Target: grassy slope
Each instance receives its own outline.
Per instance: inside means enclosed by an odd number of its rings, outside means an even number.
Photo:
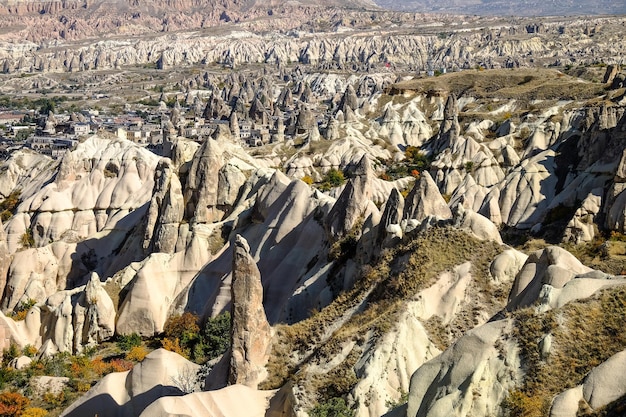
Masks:
[[[487,98],[512,100],[577,100],[594,98],[604,94],[605,85],[586,81],[565,74],[557,70],[538,68],[529,68],[526,69],[470,70],[445,74],[438,77],[421,78],[394,84],[391,88],[391,92],[415,91],[426,93],[439,90],[452,92],[458,95],[464,94],[477,98]]]
[[[359,360],[365,340],[384,334],[392,329],[406,302],[419,291],[432,285],[440,273],[468,261],[472,263],[471,297],[473,301],[447,329],[432,323],[427,327],[436,343],[445,347],[450,341],[450,337],[456,337],[475,326],[478,313],[486,310],[497,311],[504,305],[508,288],[495,287],[491,284],[488,271],[489,263],[501,250],[498,244],[478,240],[461,231],[450,228],[433,228],[423,234],[407,240],[395,248],[383,252],[377,262],[362,267],[360,277],[352,290],[342,293],[328,306],[308,319],[290,326],[278,326],[272,354],[268,367],[270,376],[261,387],[266,388],[277,388],[290,379],[305,384],[308,398],[319,401],[347,394],[358,382],[352,366]],[[342,357],[343,361],[325,374],[309,372],[310,366],[328,362],[335,357]]]
[[[592,298],[572,302],[559,309],[537,314],[532,307],[512,312],[516,325],[512,336],[518,340],[525,369],[526,376],[522,386],[510,394],[504,405],[510,412],[510,416],[540,417],[548,414],[553,397],[563,391],[581,384],[584,377],[589,371],[626,347],[626,334],[622,331],[623,319],[626,315],[626,287],[616,287],[602,291]],[[552,347],[547,357],[542,357],[540,342],[548,333],[552,335]],[[589,405],[581,403],[579,407],[581,414]],[[603,411],[598,411],[597,415],[602,415]]]

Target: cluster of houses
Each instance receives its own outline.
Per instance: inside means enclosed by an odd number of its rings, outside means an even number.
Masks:
[[[18,111],[0,110],[0,156],[6,157],[14,150],[25,147],[49,156],[55,159],[62,157],[66,152],[76,146],[80,138],[101,131],[109,131],[121,138],[131,140],[139,144],[152,145],[162,143],[163,133],[160,123],[148,123],[141,117],[131,114],[120,116],[111,116],[101,115],[96,111],[85,111],[80,113],[64,114],[51,114],[43,116],[34,111]]]
[[[25,147],[57,159],[77,144],[80,138],[98,132],[109,131],[121,139],[126,139],[147,147],[157,147],[163,142],[164,134],[184,136],[201,142],[214,133],[222,125],[230,129],[231,133],[238,138],[244,146],[259,146],[272,142],[285,140],[285,130],[282,117],[272,117],[268,120],[243,120],[239,123],[235,114],[231,119],[195,117],[191,115],[179,116],[173,115],[176,111],[163,111],[159,113],[140,116],[132,112],[119,116],[108,116],[96,111],[85,111],[78,113],[51,114],[43,116],[34,111],[16,111],[0,109],[0,156],[7,157],[14,150]],[[172,115],[176,119],[172,124]]]

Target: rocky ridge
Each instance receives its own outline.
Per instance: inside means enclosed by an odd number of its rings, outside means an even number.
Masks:
[[[495,0],[469,1],[450,1],[410,0],[393,1],[387,0],[378,0],[377,2],[380,6],[396,10],[405,10],[444,13],[454,13],[488,15],[510,15],[521,16],[525,15],[538,16],[577,15],[612,14],[623,14],[626,10],[623,5],[609,1],[590,2],[582,1],[564,1],[557,4],[538,2],[530,2],[523,6],[514,3],[502,2]]]
[[[216,63],[236,66],[253,63],[286,64],[296,62],[326,69],[368,69],[389,65],[415,70],[438,69],[456,70],[482,66],[486,68],[505,68],[544,65],[591,64],[601,60],[609,64],[622,62],[624,54],[619,38],[622,21],[621,17],[553,20],[543,22],[541,31],[528,31],[527,22],[491,20],[472,22],[467,29],[436,32],[431,28],[449,23],[445,16],[442,23],[431,16],[380,15],[372,12],[370,22],[359,23],[363,16],[337,17],[336,28],[346,30],[331,31],[318,28],[294,27],[290,31],[268,34],[263,30],[241,24],[220,29],[192,30],[188,24],[185,31],[131,36],[124,39],[104,38],[96,42],[83,39],[47,42],[37,39],[28,42],[18,41],[29,37],[20,34],[17,39],[7,38],[0,60],[4,73],[50,73],[61,72],[80,73],[93,70],[118,69],[135,66],[154,66],[161,69],[201,64],[206,65]],[[383,25],[390,20],[395,22],[394,26],[382,30]],[[28,27],[39,28],[43,25],[31,23]],[[85,27],[100,27],[96,23]]]

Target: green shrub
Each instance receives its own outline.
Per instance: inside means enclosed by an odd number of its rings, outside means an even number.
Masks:
[[[162,342],[163,347],[180,354],[188,358],[197,363],[203,363],[221,355],[227,350],[230,345],[230,337],[231,317],[229,311],[214,318],[208,319],[202,330],[198,325],[199,317],[193,314],[187,312],[180,316],[175,316],[168,319],[164,328],[165,337]]]
[[[210,360],[223,354],[230,347],[230,339],[231,317],[230,312],[226,312],[214,318],[209,319],[205,325],[202,332],[204,349],[204,355]]]
[[[42,360],[44,366],[43,373],[49,376],[64,377],[69,376],[68,368],[69,354],[65,353],[59,353],[51,357]]]
[[[19,348],[15,343],[11,343],[8,349],[3,349],[2,356],[2,362],[3,366],[7,366],[8,365],[10,361],[19,356],[20,356],[21,352]]]
[[[327,191],[332,188],[337,187],[341,185],[345,182],[345,177],[342,171],[338,170],[332,167],[326,174],[322,180],[321,185],[320,183],[319,189],[323,191]]]
[[[311,410],[311,417],[355,417],[355,412],[349,408],[343,398],[330,398],[327,402],[318,404],[316,407]]]
[[[5,366],[1,366],[3,367],[0,367],[0,390],[4,389],[6,385],[11,383],[14,379],[15,378],[15,374],[14,370]]]
[[[22,349],[22,354],[31,358],[32,358],[37,354],[38,350],[35,346],[28,344]]]
[[[420,148],[413,146],[408,146],[405,150],[405,158],[407,163],[411,164],[410,169],[415,169],[421,172],[429,169],[432,162],[431,158],[425,154],[421,152]]]
[[[140,346],[142,342],[141,336],[136,333],[133,333],[129,335],[122,335],[118,336],[117,345],[118,348],[123,351],[130,351],[134,347]]]
[[[17,206],[19,202],[21,194],[21,190],[18,189],[10,193],[0,204],[0,217],[3,223],[8,220],[12,217]]]

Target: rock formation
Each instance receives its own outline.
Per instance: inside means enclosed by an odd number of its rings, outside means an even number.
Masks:
[[[63,412],[62,416],[81,416],[100,413],[104,410],[122,415],[139,416],[152,403],[159,398],[182,395],[189,388],[194,389],[196,374],[199,366],[186,360],[179,355],[162,349],[158,349],[147,356],[144,360],[130,371],[113,373],[106,376],[82,397]]]
[[[372,209],[370,203],[372,175],[370,164],[367,156],[363,156],[360,161],[354,172],[354,178],[350,179],[328,215],[327,222],[327,228],[332,237],[339,237],[345,235],[352,229],[359,219],[364,220],[367,216],[367,211]]]
[[[402,218],[406,220],[410,219],[414,219],[420,222],[424,220],[427,216],[434,216],[440,219],[447,219],[452,217],[452,213],[439,191],[437,186],[428,172],[422,172],[406,199]]]
[[[467,415],[471,410],[480,411],[480,416],[498,412],[499,404],[513,387],[520,377],[516,370],[519,361],[512,346],[508,346],[502,357],[493,346],[506,330],[508,323],[502,321],[484,325],[470,332],[441,355],[421,367],[413,374],[406,415],[411,417],[422,416],[453,415],[460,409],[467,410],[460,415]],[[449,388],[449,392],[435,388],[444,385]]]
[[[215,140],[206,140],[198,151],[200,155],[193,160],[187,181],[185,198],[186,204],[185,217],[193,220],[197,222],[209,223],[221,220],[224,213],[218,206],[218,183],[217,179],[220,168],[225,164],[222,155],[222,148],[217,144]]]
[[[530,255],[524,266],[517,276],[509,297],[510,301],[510,306],[516,308],[532,303],[538,298],[544,284],[550,285],[555,288],[561,288],[578,274],[584,274],[591,271],[591,269],[583,265],[572,255],[563,249],[556,247],[550,247],[534,253]]]
[[[268,375],[264,368],[269,356],[269,349],[271,338],[271,329],[267,320],[263,306],[263,290],[259,271],[249,253],[250,249],[244,238],[238,235],[235,239],[233,253],[231,294],[232,310],[230,364],[228,380],[229,384],[241,384],[254,388]]]
[[[4,291],[8,272],[12,259],[6,242],[6,235],[1,220],[0,222],[0,293],[4,295]]]
[[[177,242],[179,225],[183,217],[184,211],[184,204],[181,185],[177,175],[173,169],[171,161],[163,158],[157,165],[155,172],[155,187],[153,191],[148,211],[148,215],[143,247],[145,251],[156,252],[173,253]]]
[[[393,231],[399,229],[399,225],[402,215],[404,203],[404,199],[400,193],[396,188],[393,188],[386,203],[378,228],[378,233],[376,241],[379,245],[383,243],[388,234],[393,236]],[[400,236],[395,236],[402,238],[401,234]]]

